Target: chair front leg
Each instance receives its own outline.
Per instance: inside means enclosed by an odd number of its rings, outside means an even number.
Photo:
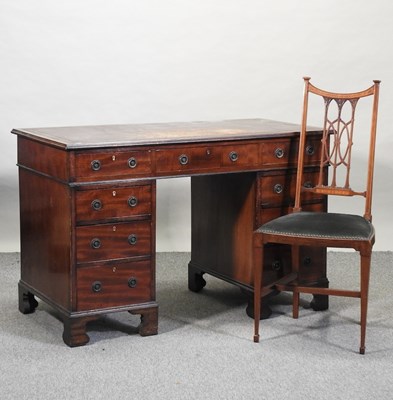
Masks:
[[[263,270],[263,255],[264,251],[263,245],[262,234],[254,233],[253,240],[253,258],[254,280],[254,342],[257,343],[259,342],[259,329],[261,310],[261,290]]]
[[[361,300],[361,317],[360,315],[361,323],[361,334],[359,354],[365,354],[365,341],[366,333],[367,315],[368,301],[369,279],[370,273],[371,255],[371,251],[369,252],[360,252],[361,260],[361,280],[360,284]]]

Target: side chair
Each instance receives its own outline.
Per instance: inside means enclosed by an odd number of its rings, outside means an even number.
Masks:
[[[273,290],[293,292],[293,318],[299,318],[299,293],[309,293],[319,295],[329,295],[360,298],[360,354],[365,354],[365,341],[371,254],[375,238],[371,210],[379,89],[380,81],[374,79],[374,84],[366,90],[354,93],[335,93],[319,89],[310,83],[310,77],[304,77],[305,86],[297,168],[296,188],[293,208],[293,212],[270,221],[259,227],[253,234],[254,302],[254,342],[259,342],[259,331],[261,307],[261,295],[273,288],[264,286],[263,275],[264,245],[268,243],[286,244],[291,246],[291,275],[293,279],[289,283],[274,285]],[[307,286],[302,286],[299,277],[299,246],[350,248],[360,252],[360,290],[348,290]],[[364,170],[365,174],[365,188],[354,190],[350,185],[351,162],[354,158],[353,153],[355,113],[359,101],[368,96],[372,96],[371,124],[367,165]],[[314,188],[304,184],[303,172],[308,114],[311,110],[311,95],[320,97],[323,105],[323,130],[318,183]],[[365,205],[363,215],[354,215],[352,206],[349,213],[316,212],[302,211],[302,197],[303,193],[331,196],[363,196]],[[357,136],[356,144],[362,141]],[[345,274],[345,268],[340,273]],[[357,170],[357,175],[361,172]]]

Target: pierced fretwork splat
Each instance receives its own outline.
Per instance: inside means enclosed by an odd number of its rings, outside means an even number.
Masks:
[[[343,99],[323,97],[325,105],[324,130],[322,141],[322,147],[321,168],[319,178],[318,186],[322,186],[324,177],[323,172],[323,167],[330,166],[331,179],[328,186],[335,189],[341,189],[350,190],[351,153],[353,142],[353,133],[355,117],[355,112],[358,99]],[[344,107],[346,104],[350,105],[349,117],[344,117]],[[339,183],[339,170],[344,170],[342,176],[342,181]],[[334,104],[337,106],[337,111],[332,109]]]

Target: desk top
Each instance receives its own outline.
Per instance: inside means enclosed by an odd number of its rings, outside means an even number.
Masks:
[[[53,127],[41,128],[13,129],[12,133],[37,140],[66,150],[71,150],[93,148],[166,144],[171,144],[193,142],[212,142],[228,140],[247,140],[274,137],[297,135],[300,131],[300,126],[296,124],[263,119],[238,119],[232,120],[204,122],[200,121],[190,122],[113,125],[82,126],[68,127]],[[308,133],[321,132],[319,128],[310,128]]]

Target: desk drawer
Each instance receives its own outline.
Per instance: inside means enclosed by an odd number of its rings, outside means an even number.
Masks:
[[[292,139],[285,139],[278,141],[266,141],[263,146],[262,156],[263,160],[263,165],[267,166],[271,165],[275,167],[281,166],[296,165],[298,153],[298,139]],[[305,153],[305,158],[304,160],[305,164],[316,165],[318,164],[321,146],[320,139],[309,139],[306,144]]]
[[[145,185],[141,186],[134,186],[123,188],[100,189],[76,191],[76,214],[77,222],[82,222],[86,221],[112,219],[116,219],[136,216],[141,215],[150,215],[152,204],[152,190],[151,185]]]
[[[156,151],[156,167],[157,173],[186,172],[193,170],[199,170],[214,169],[219,167],[221,163],[221,148],[213,146],[189,147],[183,147],[169,149],[159,150]]]
[[[151,222],[143,220],[141,221],[135,221],[128,223],[107,224],[86,226],[80,226],[76,228],[76,246],[77,262],[82,263],[93,262],[101,260],[105,260],[127,258],[136,256],[151,255]]]
[[[77,311],[81,311],[112,307],[123,306],[151,301],[154,296],[153,275],[150,266],[150,261],[135,261],[133,262],[77,268],[76,284],[77,292]]]
[[[233,167],[238,166],[247,167],[251,167],[260,165],[260,146],[257,144],[246,144],[242,145],[238,144],[228,145],[223,148],[222,155],[222,166],[226,166]]]
[[[156,151],[156,166],[157,174],[161,174],[181,172],[188,173],[208,170],[213,171],[222,168],[223,171],[232,170],[243,167],[258,167],[260,160],[260,146],[257,144],[236,144],[230,145],[219,145],[187,147],[179,147],[168,149],[160,149]]]
[[[115,149],[111,151],[110,150],[97,152],[95,151],[88,151],[75,154],[75,177],[79,180],[101,180],[107,178],[120,177],[123,179],[127,177],[131,177],[149,174],[152,170],[151,155],[151,150],[129,151],[120,151]]]
[[[264,286],[269,286],[286,275],[291,272],[291,249],[289,245],[271,244],[265,245],[264,258],[264,270],[263,274]],[[322,248],[306,246],[300,247],[299,260],[299,280],[302,284],[309,285],[315,284],[321,281],[325,277],[326,255],[326,249]]]
[[[286,174],[273,174],[260,177],[258,183],[258,197],[261,207],[265,208],[279,206],[289,206],[294,204],[296,185],[296,173],[288,171]],[[318,180],[318,172],[305,172],[303,178],[304,178],[303,185],[306,187],[314,187]],[[307,201],[311,200],[316,201],[322,200],[323,196],[305,192],[302,195],[302,201]]]

